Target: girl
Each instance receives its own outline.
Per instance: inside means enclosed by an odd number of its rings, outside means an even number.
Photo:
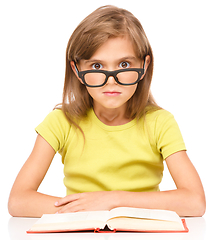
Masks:
[[[153,57],[152,50],[141,24],[130,12],[113,6],[105,6],[96,10],[81,22],[72,35],[68,43],[66,54],[66,67],[65,80],[62,104],[49,114],[45,119],[36,129],[38,134],[33,151],[19,173],[12,188],[9,200],[9,212],[13,216],[39,217],[45,213],[60,213],[97,210],[109,210],[119,206],[173,210],[183,216],[202,216],[205,211],[205,195],[200,179],[186,153],[186,149],[178,126],[172,115],[158,106],[155,102],[150,91],[153,69]],[[41,194],[37,190],[47,171],[56,152],[62,155],[65,176],[64,181],[67,191],[67,196],[62,198]],[[163,174],[163,160],[165,160],[172,177],[177,187],[176,190],[159,192],[159,187]]]

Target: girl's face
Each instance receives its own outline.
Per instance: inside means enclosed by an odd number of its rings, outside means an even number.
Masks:
[[[119,37],[117,38],[112,38],[106,41],[94,54],[90,59],[86,60],[81,60],[78,65],[79,71],[91,70],[96,69],[111,71],[128,68],[143,68],[143,61],[137,57],[134,51],[133,46],[131,42],[128,38],[123,38]],[[132,97],[136,90],[138,84],[127,86],[119,85],[111,75],[107,82],[104,86],[100,87],[87,87],[87,90],[93,99],[94,103],[94,109],[106,109],[104,110],[113,109],[122,109],[125,111],[127,101]],[[74,64],[75,63],[71,62],[72,67],[74,71]],[[84,83],[80,80],[82,84]]]

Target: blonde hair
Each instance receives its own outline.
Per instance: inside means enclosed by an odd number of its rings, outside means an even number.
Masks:
[[[82,59],[90,59],[92,55],[96,52],[96,50],[110,38],[121,37],[128,37],[132,42],[135,52],[139,58],[144,59],[145,55],[150,55],[150,62],[144,78],[143,80],[139,82],[135,93],[128,102],[126,111],[126,115],[129,119],[140,118],[146,114],[148,108],[149,109],[155,110],[160,108],[153,99],[150,89],[153,71],[153,55],[151,47],[141,24],[137,18],[133,14],[126,10],[113,6],[107,5],[109,6],[104,6],[97,9],[89,15],[80,23],[71,36],[69,40],[66,52],[66,62],[65,79],[63,95],[63,100],[61,106],[62,111],[63,111],[70,123],[77,127],[82,131],[76,122],[80,119],[86,116],[88,110],[93,107],[93,100],[87,91],[86,86],[80,83],[73,71],[70,64],[71,61],[79,62]]]

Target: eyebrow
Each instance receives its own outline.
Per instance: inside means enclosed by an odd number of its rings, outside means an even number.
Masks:
[[[133,61],[137,60],[137,58],[133,56],[126,56],[124,57],[123,57],[119,59],[118,59],[114,61],[120,62],[126,60],[124,61],[129,60]],[[101,63],[106,62],[104,60],[100,59],[87,59],[89,60],[84,60],[84,63],[88,63],[99,62],[103,62]]]

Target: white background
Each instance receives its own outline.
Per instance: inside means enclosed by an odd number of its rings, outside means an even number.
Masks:
[[[176,1],[172,0],[110,1],[37,0],[39,1],[23,0],[1,0],[0,5],[0,93],[1,113],[0,117],[1,141],[1,164],[0,173],[1,195],[0,201],[1,215],[5,217],[5,225],[7,229],[7,222],[10,217],[7,211],[7,201],[10,190],[18,172],[31,152],[36,136],[34,129],[53,108],[56,104],[61,102],[65,67],[65,51],[68,40],[73,31],[83,18],[101,5],[112,4],[129,10],[141,21],[153,49],[155,60],[155,65],[152,88],[153,94],[159,105],[173,113],[180,127],[191,159],[199,173],[205,189],[207,200],[207,211],[204,217],[207,221],[207,227],[211,229],[210,216],[217,214],[215,205],[217,201],[216,186],[216,163],[217,157],[216,153],[217,117],[216,110],[217,70],[217,26],[216,1],[206,0],[188,0]],[[63,169],[60,156],[56,155],[54,160],[40,188],[42,192],[58,196],[65,196],[65,189],[63,183]],[[175,188],[167,170],[165,170],[164,179],[161,185],[161,190]]]

